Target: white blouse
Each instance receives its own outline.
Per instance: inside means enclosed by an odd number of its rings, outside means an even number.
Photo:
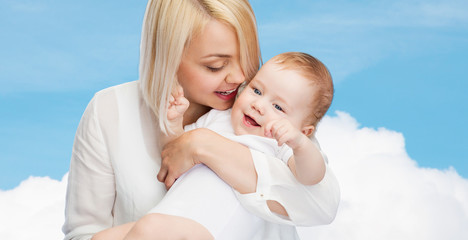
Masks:
[[[160,133],[157,119],[141,97],[138,80],[105,89],[97,93],[86,108],[77,130],[71,158],[65,212],[65,222],[62,229],[65,234],[65,239],[91,239],[92,235],[107,228],[139,219],[144,215],[162,199],[166,192],[164,184],[158,181],[156,177],[160,167],[160,156],[158,138]],[[239,199],[245,208],[263,218],[272,222],[259,229],[258,239],[277,239],[295,233],[295,229],[289,225],[309,226],[330,223],[335,217],[339,201],[339,187],[335,176],[328,167],[324,179],[316,185],[306,186],[299,184],[285,164],[255,150],[251,151],[258,176],[256,193],[238,194]],[[271,212],[266,204],[266,200],[275,200],[282,204],[288,212],[290,219],[283,218]]]

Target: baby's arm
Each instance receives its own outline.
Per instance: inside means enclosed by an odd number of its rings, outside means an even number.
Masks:
[[[189,102],[184,96],[182,87],[178,86],[176,92],[171,95],[167,107],[167,118],[169,123],[167,135],[162,134],[160,143],[162,148],[169,142],[173,140],[178,137],[184,133],[183,124],[183,116],[185,112],[189,106]]]
[[[278,145],[286,144],[293,149],[293,155],[288,162],[288,166],[299,182],[306,185],[311,185],[319,183],[323,178],[325,174],[325,163],[322,154],[318,148],[309,138],[306,134],[313,134],[313,130],[308,133],[304,133],[296,128],[286,119],[281,119],[279,120],[270,122],[266,125],[265,132],[265,136],[274,138],[278,141]]]

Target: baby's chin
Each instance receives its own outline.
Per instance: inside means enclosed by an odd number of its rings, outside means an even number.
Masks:
[[[240,127],[236,127],[238,128],[234,128],[234,131],[235,135],[247,135],[247,134],[251,135],[251,133],[250,133],[244,129]]]
[[[260,133],[259,135],[258,131],[248,131],[244,129],[239,127],[240,128],[234,128],[234,131],[235,135],[253,135],[257,136],[266,137],[263,133],[263,130],[261,135]]]

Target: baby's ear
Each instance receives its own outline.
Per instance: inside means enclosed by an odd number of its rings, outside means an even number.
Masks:
[[[301,132],[305,135],[309,137],[310,135],[314,133],[315,127],[312,125],[308,125],[310,126],[306,126],[302,128]]]

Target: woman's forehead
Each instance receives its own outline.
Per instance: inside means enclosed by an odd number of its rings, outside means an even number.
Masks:
[[[239,54],[239,48],[236,34],[233,29],[233,28],[226,24],[219,21],[214,20],[210,20],[203,29],[201,33],[195,36],[187,47],[187,53],[197,54],[201,58],[207,58],[212,57],[225,58],[232,57]]]

